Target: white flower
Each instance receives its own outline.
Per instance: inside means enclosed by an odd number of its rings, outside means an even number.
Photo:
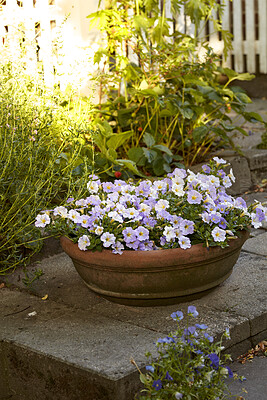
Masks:
[[[120,214],[116,211],[110,211],[108,214],[108,215],[112,220],[122,223],[123,221],[123,219]]]
[[[162,181],[164,180],[160,180],[158,181],[154,181],[153,184],[153,189],[158,190],[156,191],[161,191],[165,190],[167,186],[166,182]]]
[[[87,184],[87,187],[88,191],[93,193],[97,193],[99,189],[99,186],[97,182],[93,181],[89,181]]]
[[[258,215],[255,213],[251,213],[252,225],[255,229],[257,229],[261,227],[262,226],[262,222],[259,219]]]
[[[83,235],[83,236],[79,238],[78,243],[78,247],[79,249],[84,251],[86,250],[89,245],[90,247],[90,240],[88,236],[87,235]]]
[[[226,164],[226,161],[224,159],[216,157],[213,157],[213,160],[218,164]]]
[[[78,223],[79,223],[80,219],[80,215],[79,212],[78,212],[75,210],[70,210],[68,214],[68,218],[72,220],[73,222]]]
[[[109,247],[115,243],[116,239],[117,238],[113,235],[115,234],[110,234],[109,232],[105,232],[100,238],[103,243],[104,248],[105,247]]]
[[[169,207],[169,203],[168,200],[165,200],[161,199],[156,203],[155,208],[155,210],[158,211],[164,210],[168,208]]]
[[[223,179],[223,184],[225,188],[228,188],[232,186],[232,183],[229,177],[227,176],[226,175]]]
[[[172,190],[171,188],[172,192],[174,192],[178,197],[179,195],[179,197],[184,195],[185,193],[183,189],[183,185],[174,183],[172,186]]]
[[[150,215],[149,214],[151,210],[151,207],[148,205],[144,203],[140,203],[139,208],[139,212],[141,212],[146,215]]]
[[[220,185],[220,180],[219,178],[214,176],[215,175],[210,175],[209,180],[210,184],[214,185],[215,187],[219,187]]]
[[[180,185],[184,185],[184,181],[180,176],[176,175],[172,178],[172,183],[175,184]]]
[[[124,245],[121,242],[117,241],[118,242],[114,242],[116,243],[112,245],[112,249],[114,249],[111,251],[115,254],[122,254],[124,249]]]
[[[215,242],[223,242],[225,239],[226,235],[226,231],[218,227],[215,227],[212,231],[211,233]]]
[[[96,227],[94,232],[96,233],[94,234],[101,235],[102,234],[104,229],[102,228],[104,227],[98,226]]]
[[[126,208],[124,216],[127,218],[132,218],[130,219],[137,218],[139,217],[139,212],[134,208],[132,207],[127,209]]]
[[[234,174],[233,176],[233,171],[231,167],[229,174],[228,173],[228,177],[233,181],[231,182],[235,182],[235,179],[236,181]]]
[[[185,236],[181,236],[179,239],[179,244],[182,249],[186,249],[191,247],[191,243],[189,238]]]
[[[35,226],[38,227],[45,227],[47,225],[51,222],[50,217],[45,213],[43,214],[38,214],[36,218]]]
[[[58,208],[57,206],[54,210],[54,215],[57,216],[55,215],[59,215],[63,218],[66,218],[68,215],[68,211],[66,207],[60,206]]]
[[[169,226],[165,226],[163,233],[163,234],[166,238],[166,239],[168,242],[176,237],[176,232],[174,228]]]

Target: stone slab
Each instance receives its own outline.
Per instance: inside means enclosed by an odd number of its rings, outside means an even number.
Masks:
[[[249,238],[245,243],[243,246],[243,250],[250,253],[259,254],[257,255],[267,256],[267,232],[265,232],[253,238]],[[265,263],[266,269],[267,271],[267,259],[265,259]],[[267,276],[266,278],[266,285],[267,283]]]
[[[242,382],[238,380],[228,380],[228,385],[231,392],[236,395],[241,395],[247,400],[266,400],[267,386],[267,357],[255,357],[251,361],[244,364],[239,363],[236,361],[230,366],[234,373],[236,373],[240,376],[246,377],[246,381]]]

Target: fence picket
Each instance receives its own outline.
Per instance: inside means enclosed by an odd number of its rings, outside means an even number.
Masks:
[[[245,51],[247,62],[247,71],[251,73],[255,72],[256,68],[256,59],[255,26],[255,19],[254,0],[246,0],[245,9],[245,25],[246,39],[244,45],[245,43]]]
[[[243,59],[244,49],[242,37],[242,5],[241,0],[237,0],[233,1],[233,42],[234,64],[234,69],[238,72],[243,72]]]
[[[267,5],[266,0],[258,0],[259,14],[259,50],[258,48],[259,56],[259,72],[263,73],[267,73],[267,22],[266,24],[267,18]]]

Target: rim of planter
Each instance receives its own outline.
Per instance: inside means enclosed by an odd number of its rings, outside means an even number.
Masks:
[[[100,266],[105,269],[111,269],[119,271],[119,269],[131,268],[136,271],[140,271],[149,268],[149,270],[154,262],[153,269],[158,270],[164,268],[165,271],[177,265],[177,259],[180,265],[186,264],[188,266],[197,264],[205,259],[207,263],[211,263],[222,254],[230,255],[236,252],[237,248],[241,247],[250,234],[249,230],[243,230],[239,232],[240,236],[235,239],[230,239],[228,242],[229,246],[222,248],[219,246],[213,246],[208,248],[202,243],[193,245],[188,249],[174,248],[176,249],[165,249],[146,251],[124,250],[122,254],[115,254],[110,250],[104,248],[101,252],[88,250],[83,251],[78,248],[78,244],[73,242],[67,237],[61,235],[60,242],[63,250],[73,259],[79,262],[86,263],[91,262],[94,267]],[[166,266],[166,258],[168,255],[168,266]],[[107,265],[102,265],[105,260]]]

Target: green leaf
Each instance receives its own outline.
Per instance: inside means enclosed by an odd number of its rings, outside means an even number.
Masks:
[[[118,133],[109,138],[107,142],[107,147],[111,148],[115,150],[119,147],[126,141],[133,136],[133,131],[125,131],[127,132],[119,133]]]
[[[155,151],[150,149],[144,148],[143,147],[143,152],[149,163],[153,162],[156,158],[158,155],[159,154]]]
[[[168,154],[168,155],[172,156],[172,152],[167,146],[163,145],[159,145],[161,144],[157,145],[153,145],[153,147],[151,148],[156,149]]]
[[[256,76],[249,73],[240,73],[242,74],[238,74],[236,77],[237,80],[244,81],[249,81],[254,79],[255,77]]]
[[[177,112],[176,110],[175,110],[171,112],[169,109],[164,109],[160,111],[159,116],[162,117],[170,117],[178,113]]]
[[[145,166],[145,165],[147,161],[146,157],[144,155],[143,148],[139,147],[133,147],[128,150],[127,154],[130,160],[131,160],[137,164],[135,165],[141,166]]]
[[[184,118],[187,119],[191,119],[193,117],[194,113],[195,112],[191,109],[187,107],[188,108],[180,108],[180,111]]]
[[[116,161],[117,157],[117,152],[113,149],[111,148],[107,150],[106,154],[107,158],[113,162]]]
[[[172,170],[169,164],[170,163],[166,163],[166,161],[163,165],[164,171],[168,173],[170,173]]]
[[[134,162],[130,160],[118,159],[117,162],[118,164],[127,168],[135,174],[141,177],[147,177],[139,171]]]
[[[251,122],[264,122],[262,117],[257,113],[253,112],[244,112],[243,115],[245,119]]]
[[[150,148],[151,147],[155,144],[155,140],[153,136],[150,134],[146,132],[145,132],[143,136],[143,140],[144,142],[147,146],[148,147]]]
[[[192,134],[194,141],[197,143],[201,142],[204,137],[208,134],[209,130],[207,126],[203,125],[203,126],[196,127],[193,131]]]
[[[248,103],[252,103],[252,101],[249,96],[248,96],[244,93],[240,92],[242,93],[236,93],[236,98],[243,103],[248,104]]]
[[[158,158],[157,157],[153,163],[153,170],[156,176],[160,176],[164,174],[165,172],[164,166],[165,162],[163,158],[159,157]]]
[[[148,84],[146,80],[143,80],[140,85],[139,88],[142,92],[143,91],[147,89],[148,89],[149,85],[148,87]]]
[[[133,20],[134,26],[137,31],[140,31],[142,29],[147,30],[145,29],[149,28],[149,21],[144,17],[140,15],[135,15],[133,18]]]
[[[103,121],[99,119],[96,119],[96,124],[100,131],[104,136],[108,137],[114,134],[112,128],[106,120]]]

